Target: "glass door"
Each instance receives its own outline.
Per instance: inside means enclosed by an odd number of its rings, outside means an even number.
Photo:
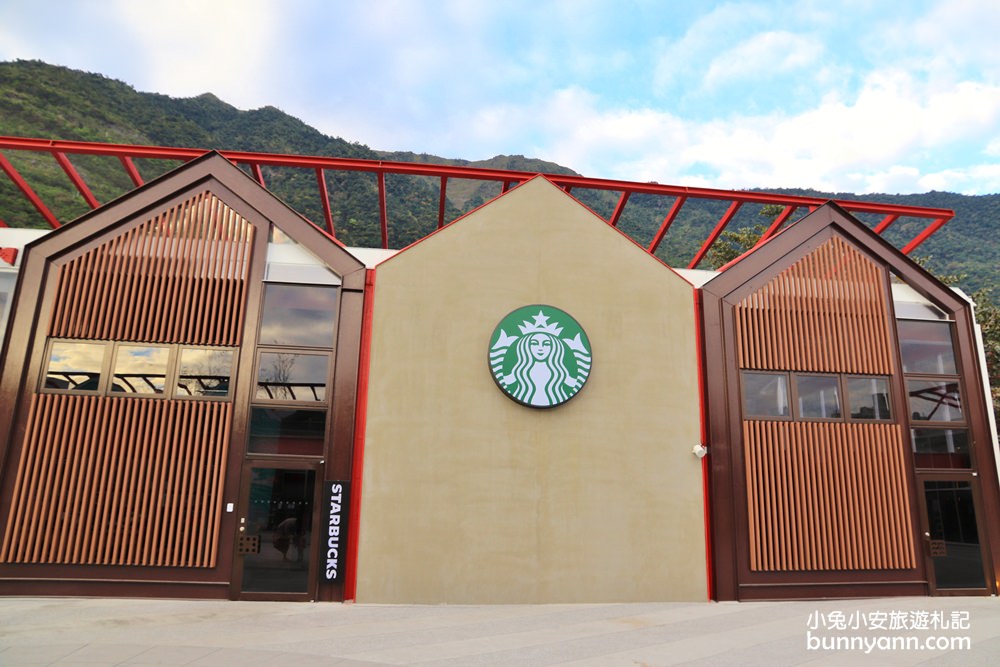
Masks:
[[[939,478],[922,478],[922,498],[924,502],[924,533],[926,554],[930,564],[932,576],[932,594],[974,594],[987,592],[987,584],[977,511],[977,496],[976,479],[972,474]]]
[[[240,599],[297,600],[312,600],[316,598],[317,578],[315,570],[314,521],[316,515],[318,463],[312,462],[269,460],[255,460],[246,464],[239,521],[235,581]]]

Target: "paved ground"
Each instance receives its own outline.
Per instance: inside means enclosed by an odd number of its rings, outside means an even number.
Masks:
[[[646,666],[678,664],[713,665],[847,665],[860,663],[898,665],[1000,665],[1000,598],[903,598],[841,601],[740,603],[670,603],[512,606],[419,606],[199,601],[35,598],[0,598],[0,665],[22,666],[33,665],[262,665],[375,667],[386,665],[475,666],[482,665]],[[887,649],[886,644],[911,635],[921,642],[932,636],[948,641],[971,640],[969,650]],[[838,641],[868,642],[872,649],[834,650],[822,647]],[[905,626],[900,629],[864,628],[879,624]]]

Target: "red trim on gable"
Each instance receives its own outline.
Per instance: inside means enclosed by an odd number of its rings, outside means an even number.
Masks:
[[[705,529],[704,534],[705,540],[707,596],[709,600],[715,599],[713,571],[713,551],[711,521],[710,466],[711,454],[711,448],[708,442],[707,404],[704,356],[702,341],[702,302],[700,289],[695,288],[693,292],[694,298],[697,375],[699,407],[700,443],[709,449],[709,453],[701,459],[702,473],[703,508]]]
[[[369,370],[370,366],[374,292],[376,272],[372,269],[367,269],[365,273],[364,303],[363,308],[356,403],[354,444],[352,462],[347,547],[347,557],[344,588],[344,602],[356,600],[358,559],[360,528],[360,514],[362,494],[365,435],[368,404]]]

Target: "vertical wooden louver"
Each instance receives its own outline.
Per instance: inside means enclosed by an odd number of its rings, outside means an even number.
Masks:
[[[738,362],[741,368],[888,375],[892,373],[892,356],[890,352],[883,270],[839,237],[833,237],[738,303],[734,312],[737,335]]]
[[[905,569],[917,567],[903,435],[900,424],[884,422],[759,420],[744,419],[742,436],[745,466],[750,571],[768,572]],[[891,376],[894,368],[884,270],[840,237],[833,236],[734,306],[737,358],[741,369]]]
[[[167,401],[131,398],[43,394],[35,395],[5,528],[0,559],[8,563],[123,565],[190,567],[214,567],[217,557],[226,449],[231,417],[230,402]]]
[[[906,469],[899,424],[820,423],[776,421],[745,421],[743,437],[747,474],[747,498],[749,513],[750,570],[761,571],[912,569],[916,564],[907,494]]]
[[[240,345],[246,286],[254,227],[215,196],[206,191],[167,210],[63,265],[48,334],[54,337],[229,346]]]

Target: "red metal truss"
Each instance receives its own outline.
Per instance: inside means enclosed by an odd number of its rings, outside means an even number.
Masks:
[[[437,227],[445,225],[446,192],[449,179],[465,179],[498,182],[503,192],[535,176],[535,172],[374,160],[234,151],[218,151],[232,162],[248,167],[254,179],[266,187],[261,167],[290,167],[314,170],[326,231],[334,236],[334,222],[331,214],[326,176],[327,171],[374,173],[377,177],[381,244],[384,249],[389,247],[390,216],[387,207],[385,178],[387,174],[436,177],[441,180]],[[600,190],[621,193],[608,223],[616,227],[631,196],[638,194],[673,198],[671,208],[646,250],[655,253],[683,206],[693,199],[727,203],[728,207],[687,266],[692,268],[699,264],[744,204],[774,205],[783,207],[782,212],[764,234],[761,243],[775,234],[798,209],[812,210],[829,201],[825,198],[644,183],[544,173],[546,178],[569,193],[576,189]],[[98,155],[118,158],[136,187],[142,185],[143,181],[134,159],[188,161],[204,154],[204,149],[83,142],[0,136],[0,150],[50,153],[90,207],[97,208],[98,202],[68,157],[72,155]],[[953,210],[848,200],[835,200],[840,207],[853,214],[876,214],[885,216],[873,230],[880,235],[899,218],[913,218],[927,221],[926,227],[902,248],[907,255],[954,217]],[[53,228],[62,224],[1,152],[0,168]]]

